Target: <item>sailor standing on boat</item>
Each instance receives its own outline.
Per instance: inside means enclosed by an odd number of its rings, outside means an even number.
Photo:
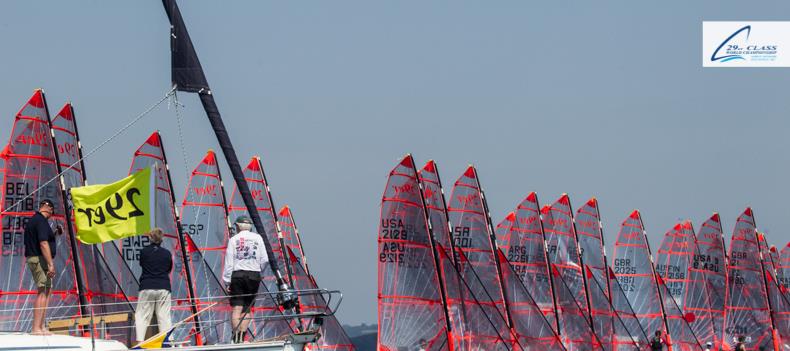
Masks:
[[[240,343],[244,341],[250,321],[251,310],[261,282],[261,273],[264,266],[269,263],[262,236],[252,231],[252,222],[247,216],[240,216],[235,220],[236,234],[229,239],[226,250],[223,274],[223,278],[230,297],[230,304],[233,308],[231,319],[233,330],[232,343]]]
[[[37,296],[34,303],[32,334],[49,334],[44,325],[44,321],[51,291],[53,279],[55,275],[54,259],[56,255],[56,236],[63,233],[62,227],[58,225],[54,231],[47,220],[54,214],[54,206],[52,201],[45,199],[39,203],[39,210],[29,218],[24,230],[24,247],[26,262],[37,288]]]
[[[139,279],[139,298],[135,315],[135,323],[137,342],[139,343],[146,340],[145,335],[153,314],[156,313],[157,321],[160,333],[171,328],[171,285],[169,276],[173,268],[172,253],[161,245],[164,236],[161,228],[155,228],[146,234],[150,240],[150,244],[141,250],[139,261],[142,272]]]

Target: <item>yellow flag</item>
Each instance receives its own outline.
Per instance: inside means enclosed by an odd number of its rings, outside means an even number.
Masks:
[[[85,244],[95,244],[137,235],[150,231],[154,226],[155,200],[155,181],[153,177],[154,173],[151,168],[146,168],[115,183],[71,188],[71,194],[74,207],[74,215],[78,239]]]

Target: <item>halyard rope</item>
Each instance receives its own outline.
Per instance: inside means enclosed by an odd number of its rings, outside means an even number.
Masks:
[[[172,101],[174,105],[175,113],[177,121],[178,132],[179,142],[181,150],[183,160],[183,164],[184,174],[188,177],[190,173],[188,168],[188,164],[189,164],[187,151],[184,143],[183,130],[183,123],[179,108],[185,106],[181,105],[176,92],[173,92],[172,97]]]
[[[48,180],[37,188],[10,206],[2,210],[1,214],[8,212],[26,200],[34,195],[39,191],[53,182],[59,179],[61,175],[65,173],[67,170],[71,169],[103,147],[108,143],[117,137],[165,101],[176,92],[174,86],[164,97],[141,113],[127,124],[101,143],[66,168],[66,169],[59,173],[54,177]]]

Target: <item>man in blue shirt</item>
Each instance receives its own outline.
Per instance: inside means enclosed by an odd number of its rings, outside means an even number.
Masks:
[[[62,227],[58,226],[54,232],[47,221],[54,213],[54,205],[52,201],[45,199],[39,203],[39,209],[29,220],[25,226],[24,233],[24,245],[26,261],[37,288],[37,295],[34,304],[33,320],[31,334],[51,334],[44,328],[44,321],[52,286],[52,280],[55,275],[54,259],[56,255],[56,235],[62,234]]]
[[[171,328],[171,290],[170,275],[173,266],[172,255],[169,251],[161,246],[164,235],[161,229],[155,228],[148,233],[150,244],[141,250],[139,262],[142,270],[139,281],[140,285],[137,308],[135,315],[135,322],[137,342],[145,341],[145,335],[153,314],[156,313],[160,333]]]

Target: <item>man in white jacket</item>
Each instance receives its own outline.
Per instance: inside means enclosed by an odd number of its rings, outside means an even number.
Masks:
[[[240,216],[235,220],[236,234],[229,239],[226,250],[223,274],[223,278],[229,294],[232,311],[233,343],[243,343],[250,321],[251,309],[254,303],[261,281],[261,273],[264,266],[269,263],[262,236],[251,231],[252,227],[252,221],[247,216]]]

